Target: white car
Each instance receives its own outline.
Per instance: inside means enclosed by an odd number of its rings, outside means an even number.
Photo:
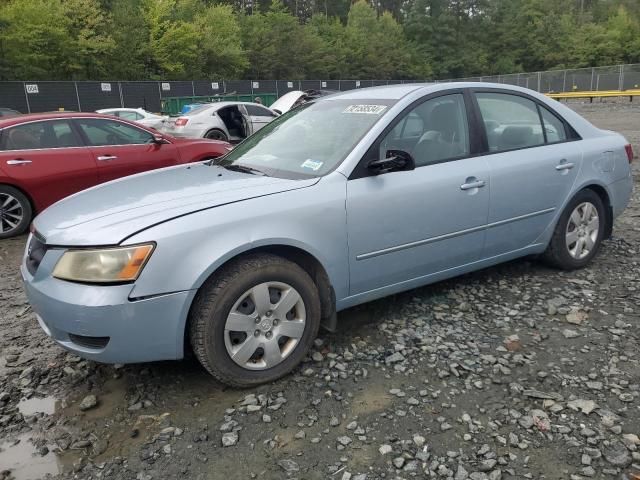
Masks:
[[[168,117],[155,114],[147,111],[141,108],[111,108],[98,110],[97,113],[113,115],[127,120],[136,122],[144,126],[156,129],[160,128],[163,121]]]
[[[280,115],[278,113],[260,104],[248,102],[219,102],[203,104],[178,117],[170,117],[162,123],[161,131],[176,137],[205,138],[233,142],[238,142],[260,129]]]
[[[323,96],[329,95],[338,92],[331,90],[312,90],[300,91],[291,91],[286,93],[277,99],[270,107],[273,110],[280,114],[282,114],[300,105]]]

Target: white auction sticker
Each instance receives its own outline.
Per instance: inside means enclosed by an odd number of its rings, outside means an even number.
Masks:
[[[304,168],[308,168],[314,171],[318,170],[322,167],[323,163],[324,162],[319,161],[315,161],[311,159],[307,159],[302,163],[301,167]]]
[[[342,112],[344,113],[367,114],[378,115],[386,110],[387,106],[383,105],[350,105]]]

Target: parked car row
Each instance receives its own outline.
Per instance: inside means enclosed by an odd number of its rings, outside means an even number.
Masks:
[[[202,105],[177,118],[154,114],[141,108],[114,108],[98,110],[96,114],[64,112],[23,115],[19,112],[8,108],[0,108],[0,239],[24,233],[34,216],[62,198],[93,186],[133,174],[159,168],[220,157],[233,148],[228,142],[237,143],[262,128],[282,113],[304,102],[322,95],[315,92],[292,92],[284,97],[277,112],[258,103],[244,102],[224,102]]]
[[[624,211],[632,193],[631,146],[620,134],[598,129],[569,108],[536,92],[513,86],[478,83],[443,83],[427,85],[393,85],[347,92],[318,99],[274,119],[219,160],[158,170],[102,185],[60,201],[36,218],[21,270],[28,297],[42,329],[61,346],[85,358],[110,363],[129,363],[183,358],[188,344],[204,367],[219,380],[238,388],[276,380],[291,371],[308,353],[321,324],[334,330],[338,310],[527,255],[539,255],[555,267],[569,270],[584,267],[594,258],[603,240],[611,235],[614,219]],[[73,119],[73,128],[51,129],[59,137],[75,131],[88,142],[95,136],[84,127],[90,119]],[[97,149],[96,156],[113,153],[111,147]],[[144,148],[163,149],[155,140]],[[10,159],[26,158],[26,154],[11,153]]]

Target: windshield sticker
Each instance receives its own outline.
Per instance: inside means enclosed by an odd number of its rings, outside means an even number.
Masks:
[[[314,171],[318,170],[322,167],[323,163],[324,162],[319,161],[315,161],[310,159],[306,159],[301,165],[302,168],[308,168]]]
[[[386,110],[387,106],[383,105],[350,105],[342,112],[344,113],[367,114],[375,115],[379,115]]]

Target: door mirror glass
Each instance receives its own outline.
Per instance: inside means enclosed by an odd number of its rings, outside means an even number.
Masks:
[[[415,163],[413,157],[407,152],[400,150],[387,150],[385,158],[371,161],[368,165],[368,169],[374,174],[378,175],[395,171],[406,171],[415,169]]]
[[[168,143],[167,141],[162,134],[158,134],[158,133],[153,135],[153,142],[157,144],[164,144]]]

